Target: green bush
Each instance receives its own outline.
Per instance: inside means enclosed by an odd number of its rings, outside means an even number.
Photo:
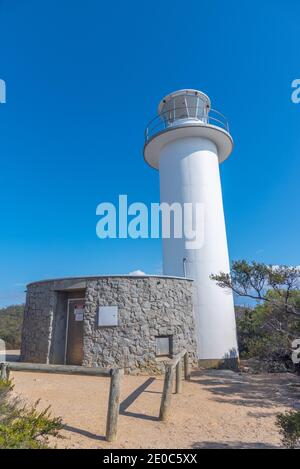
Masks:
[[[59,431],[62,427],[62,423],[61,418],[52,418],[49,407],[41,411],[37,409],[39,401],[31,406],[22,406],[19,399],[11,397],[11,392],[13,388],[12,382],[0,380],[0,449],[37,449],[48,448],[49,436],[59,437]]]
[[[276,425],[279,427],[282,438],[282,442],[285,447],[291,449],[296,448],[300,443],[300,411],[289,411],[285,413],[278,414],[276,418]]]
[[[291,357],[292,353],[291,348],[292,340],[298,338],[300,333],[300,267],[281,265],[271,265],[253,261],[239,260],[232,262],[231,273],[225,272],[213,273],[210,277],[221,288],[231,291],[239,297],[256,300],[257,304],[254,308],[237,307],[236,311],[238,331],[239,349],[241,353],[241,357],[258,359],[270,366],[270,371],[275,370],[279,371],[286,370],[300,371],[300,367],[293,364]]]
[[[6,344],[6,349],[16,349],[20,348],[21,340],[21,333],[23,318],[24,305],[14,305],[4,308],[0,308],[0,339],[4,340]]]
[[[245,359],[254,358],[258,359],[261,364],[262,371],[275,372],[296,371],[300,367],[292,363],[292,356],[291,343],[293,338],[299,336],[299,322],[293,318],[287,318],[284,312],[274,311],[272,307],[267,303],[263,303],[251,308],[243,308],[239,307],[236,311],[238,341],[239,345],[240,356]],[[271,298],[276,297],[274,292],[268,292],[266,297]],[[299,292],[294,292],[295,299],[299,297]]]

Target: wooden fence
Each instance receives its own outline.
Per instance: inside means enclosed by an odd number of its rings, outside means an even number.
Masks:
[[[3,380],[8,380],[10,371],[40,372],[85,375],[106,377],[110,377],[110,385],[107,414],[106,431],[106,440],[110,442],[115,441],[117,434],[117,428],[120,404],[120,399],[121,379],[124,373],[124,369],[105,369],[101,368],[66,365],[55,365],[17,362],[5,362],[0,364],[0,378]],[[175,379],[175,394],[182,393],[182,379],[189,380],[190,376],[189,358],[186,350],[183,350],[172,359],[165,367],[165,374],[163,390],[159,414],[159,420],[166,421],[170,412],[171,398],[173,389],[174,377]],[[184,370],[184,375],[182,372],[182,363]]]
[[[66,365],[54,365],[17,362],[4,362],[0,364],[0,378],[3,380],[8,380],[9,378],[10,371],[39,372],[84,375],[106,377],[110,377],[110,387],[108,403],[106,429],[106,440],[110,442],[116,440],[118,418],[119,414],[120,398],[121,379],[124,373],[124,369],[108,369]]]
[[[182,360],[183,358],[184,370],[184,379],[189,381],[190,377],[189,358],[186,350],[184,350],[178,354],[166,365],[165,374],[164,384],[159,415],[159,420],[166,421],[169,414],[170,409],[172,392],[173,388],[174,377],[175,375],[175,393],[177,394],[182,392]]]

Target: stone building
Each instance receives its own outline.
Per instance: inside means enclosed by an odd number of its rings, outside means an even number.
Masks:
[[[195,328],[193,314],[193,283],[191,279],[163,276],[101,276],[95,277],[60,279],[32,283],[28,285],[22,335],[21,361],[57,364],[68,364],[105,367],[123,367],[127,373],[156,373],[162,371],[165,361],[184,348],[188,350],[191,362],[196,361],[196,349]]]

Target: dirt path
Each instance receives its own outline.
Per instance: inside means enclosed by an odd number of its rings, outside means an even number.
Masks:
[[[41,397],[41,407],[51,405],[54,415],[62,417],[66,426],[62,433],[66,439],[56,441],[57,447],[66,448],[183,448],[237,447],[248,448],[279,447],[280,441],[273,419],[277,412],[300,405],[300,389],[289,384],[300,383],[299,378],[289,374],[265,375],[241,375],[228,371],[206,371],[194,374],[190,382],[183,382],[183,394],[174,395],[172,401],[172,414],[168,423],[162,423],[157,420],[163,382],[161,378],[125,376],[122,385],[122,400],[117,443],[109,444],[104,440],[106,415],[106,410],[109,382],[106,378],[18,372],[12,373],[15,384],[15,392],[22,395],[25,400],[33,402]]]

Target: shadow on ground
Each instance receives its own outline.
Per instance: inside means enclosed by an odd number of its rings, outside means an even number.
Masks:
[[[98,435],[95,434],[85,430],[74,427],[68,425],[64,425],[63,429],[70,432],[79,434],[88,438],[100,441],[106,441],[106,439],[104,436]]]
[[[138,413],[127,410],[140,395],[144,392],[150,392],[152,391],[147,391],[147,389],[155,380],[155,378],[148,378],[145,382],[132,392],[126,399],[121,402],[120,407],[120,414],[126,416],[143,419],[146,420],[159,421],[158,416],[154,416],[145,414]]]
[[[295,408],[300,408],[300,390],[295,384],[300,383],[300,377],[290,373],[273,374],[253,375],[243,374],[227,370],[203,370],[198,372],[194,372],[190,382],[196,384],[200,385],[205,388],[211,393],[214,400],[221,403],[225,402],[240,406],[265,408],[270,409],[275,406],[285,406]],[[270,414],[262,412],[253,412],[253,416],[258,417],[265,417]]]
[[[150,415],[143,414],[127,410],[142,393],[147,392],[153,393],[147,389],[155,380],[155,378],[149,378],[143,383],[121,402],[120,407],[120,415],[132,417],[145,420],[157,421],[158,417]],[[99,441],[104,441],[106,440],[104,436],[100,436],[85,430],[68,425],[64,425],[64,430],[74,433],[76,433],[91,439]]]

